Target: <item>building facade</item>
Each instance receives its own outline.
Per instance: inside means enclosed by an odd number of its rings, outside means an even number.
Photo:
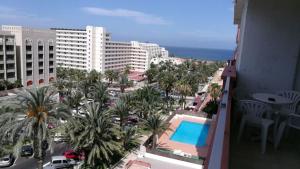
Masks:
[[[16,56],[16,48],[15,37],[14,35],[4,31],[0,31],[0,80],[6,80],[12,82],[16,81],[17,79],[17,75]]]
[[[35,86],[46,85],[50,82],[56,80],[56,58],[55,45],[56,47],[55,38],[56,36],[55,31],[38,29],[27,28],[20,26],[14,26],[2,25],[2,31],[9,32],[15,36],[16,48],[16,58],[17,72],[17,76],[25,87],[34,85]]]
[[[168,56],[168,52],[163,48],[159,47],[159,45],[150,43],[142,43],[134,41],[130,42],[120,42],[111,40],[111,34],[107,32],[106,28],[100,27],[86,26],[86,29],[75,29],[53,28],[51,29],[56,31],[57,63],[59,67],[79,69],[88,71],[95,70],[102,73],[108,70],[122,70],[128,65],[135,71],[143,72],[149,68],[151,57],[162,56]]]

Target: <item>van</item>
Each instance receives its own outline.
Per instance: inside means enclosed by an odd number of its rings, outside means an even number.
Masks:
[[[51,167],[53,167],[53,169],[58,169],[71,168],[72,166],[65,156],[52,156],[51,161]]]

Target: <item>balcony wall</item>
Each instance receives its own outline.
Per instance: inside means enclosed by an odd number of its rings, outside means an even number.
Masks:
[[[217,122],[216,126],[214,130],[214,135],[212,141],[209,145],[208,156],[204,163],[204,169],[228,169],[229,165],[229,159],[230,127],[231,109],[233,89],[236,79],[236,74],[235,61],[230,61],[228,65],[224,70],[222,74],[223,84],[223,93],[221,97],[220,102],[219,109],[217,115]]]
[[[255,92],[275,92],[279,90],[289,90],[291,89],[300,90],[300,40],[299,42],[300,36],[300,0],[288,0],[284,1],[278,0],[245,0],[240,27],[240,42],[238,46],[237,72],[239,77],[237,86],[240,94],[246,94],[248,95]]]

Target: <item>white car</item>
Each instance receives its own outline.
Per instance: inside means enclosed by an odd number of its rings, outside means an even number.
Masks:
[[[51,162],[50,166],[54,168],[55,169],[70,168],[72,165],[69,160],[67,160],[65,156],[52,156],[51,161]]]
[[[13,165],[14,161],[14,158],[12,154],[8,155],[7,155],[1,158],[0,161],[0,167],[8,167],[12,165]]]
[[[110,91],[107,93],[111,96],[116,97],[117,95],[118,94],[114,91]]]

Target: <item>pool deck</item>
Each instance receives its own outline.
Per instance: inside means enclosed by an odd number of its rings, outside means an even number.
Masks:
[[[180,124],[183,121],[187,121],[205,124],[210,124],[210,126],[206,142],[207,144],[211,141],[213,134],[214,123],[212,120],[200,117],[197,117],[185,115],[177,115],[169,122],[171,123],[168,130],[167,130],[159,137],[158,142],[158,148],[160,148],[167,149],[172,151],[176,150],[180,150],[185,153],[187,154],[191,154],[191,155],[205,158],[207,155],[208,149],[208,145],[204,146],[198,147],[194,145],[177,142],[170,140],[170,138],[176,130],[176,129]]]

